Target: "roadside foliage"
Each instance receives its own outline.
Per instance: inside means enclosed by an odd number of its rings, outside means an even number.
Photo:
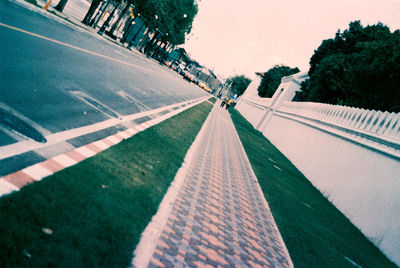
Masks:
[[[297,95],[298,100],[344,105],[360,108],[394,112],[400,112],[400,30],[392,32],[387,26],[381,23],[363,27],[359,20],[349,23],[349,28],[342,33],[338,31],[334,38],[324,40],[310,59],[309,79],[302,84],[301,90]]]

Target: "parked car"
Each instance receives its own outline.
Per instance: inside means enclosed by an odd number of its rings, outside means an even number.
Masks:
[[[189,74],[184,72],[183,77],[185,79],[190,82],[193,82],[194,77],[193,76]]]
[[[198,83],[199,87],[200,87],[206,91],[210,93],[212,92],[210,88],[206,86],[208,85],[205,84],[200,82]]]

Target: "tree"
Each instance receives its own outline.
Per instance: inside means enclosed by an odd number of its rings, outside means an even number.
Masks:
[[[118,26],[120,22],[128,11],[131,6],[133,2],[133,0],[128,0],[125,7],[121,13],[118,18],[111,27],[111,29],[105,34],[107,34],[115,39],[113,34],[116,29]]]
[[[165,36],[163,41],[167,41],[175,45],[183,44],[185,40],[185,34],[191,33],[190,32],[193,20],[198,10],[197,3],[193,0],[142,0],[138,1],[134,1],[135,11],[136,13],[140,13],[146,20],[146,26],[152,30],[150,31],[158,31]]]
[[[275,66],[264,73],[260,84],[257,90],[258,90],[258,95],[261,97],[271,98],[275,92],[281,82],[282,77],[289,76],[299,72],[300,71],[297,67],[293,68],[287,66],[281,65],[277,65]]]
[[[400,31],[391,32],[389,28],[381,23],[363,27],[359,20],[349,23],[349,28],[342,33],[338,31],[334,38],[323,41],[310,59],[309,80],[303,82],[301,90],[297,95],[298,100],[310,101],[351,106],[361,108],[395,112],[400,112]]]
[[[227,82],[232,84],[230,88],[231,92],[238,95],[239,96],[243,94],[247,88],[250,83],[251,83],[251,79],[248,78],[243,75],[239,75],[241,76],[236,76],[229,79],[228,80]]]

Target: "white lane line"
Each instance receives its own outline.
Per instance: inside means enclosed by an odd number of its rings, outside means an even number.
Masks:
[[[32,151],[52,145],[87,134],[92,133],[120,124],[134,120],[141,117],[146,116],[164,111],[180,105],[185,102],[181,102],[152,110],[129,115],[122,117],[121,120],[115,118],[104,121],[90,125],[73,129],[47,135],[45,137],[48,141],[45,143],[39,143],[32,140],[25,140],[15,143],[9,145],[1,146],[0,155],[0,160],[30,151]],[[199,98],[195,100],[198,102],[204,101],[205,97]],[[138,130],[142,131],[143,129],[137,127]]]
[[[60,164],[65,167],[65,168],[76,164],[77,163],[78,163],[77,161],[71,158],[64,154],[57,156],[53,158],[52,159]]]
[[[41,165],[41,163],[39,163],[21,170],[22,172],[31,178],[38,181],[45,177],[53,174],[54,172],[49,170]],[[52,158],[50,158],[61,165],[65,168],[69,167],[78,163],[79,161],[73,159],[65,154],[63,154]],[[0,177],[0,197],[4,195],[20,189],[20,188],[5,180]],[[74,151],[86,157],[90,157],[98,153],[91,150],[86,146],[83,146],[72,151]],[[122,139],[121,137],[124,132],[120,132],[120,133],[110,136],[107,139],[113,142],[119,143]],[[101,149],[101,146],[110,146],[103,141],[98,141],[90,143]],[[197,103],[201,103],[203,100],[198,99],[198,100],[192,103],[195,103],[186,107],[177,111],[188,109],[193,106]],[[139,132],[134,128],[127,129],[125,132],[135,133]]]
[[[53,172],[44,167],[39,164],[36,164],[34,165],[21,170],[24,173],[32,178],[37,181],[41,180],[43,178],[53,174]]]
[[[97,153],[84,146],[81,147],[76,149],[75,150],[75,151],[86,157],[90,157],[95,155]]]

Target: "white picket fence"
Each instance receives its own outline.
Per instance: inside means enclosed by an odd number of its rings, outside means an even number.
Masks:
[[[400,113],[393,113],[370,110],[336,105],[308,102],[284,102],[282,106],[278,108],[278,111],[293,113],[299,115],[315,120],[327,123],[374,136],[389,139],[395,141],[400,141]]]
[[[323,125],[329,133],[329,129],[346,134],[348,139],[361,143],[391,156],[400,159],[400,113],[394,113],[377,111],[336,105],[307,102],[290,102],[286,101],[274,110],[277,115],[289,115],[293,117],[311,122],[315,125]]]

